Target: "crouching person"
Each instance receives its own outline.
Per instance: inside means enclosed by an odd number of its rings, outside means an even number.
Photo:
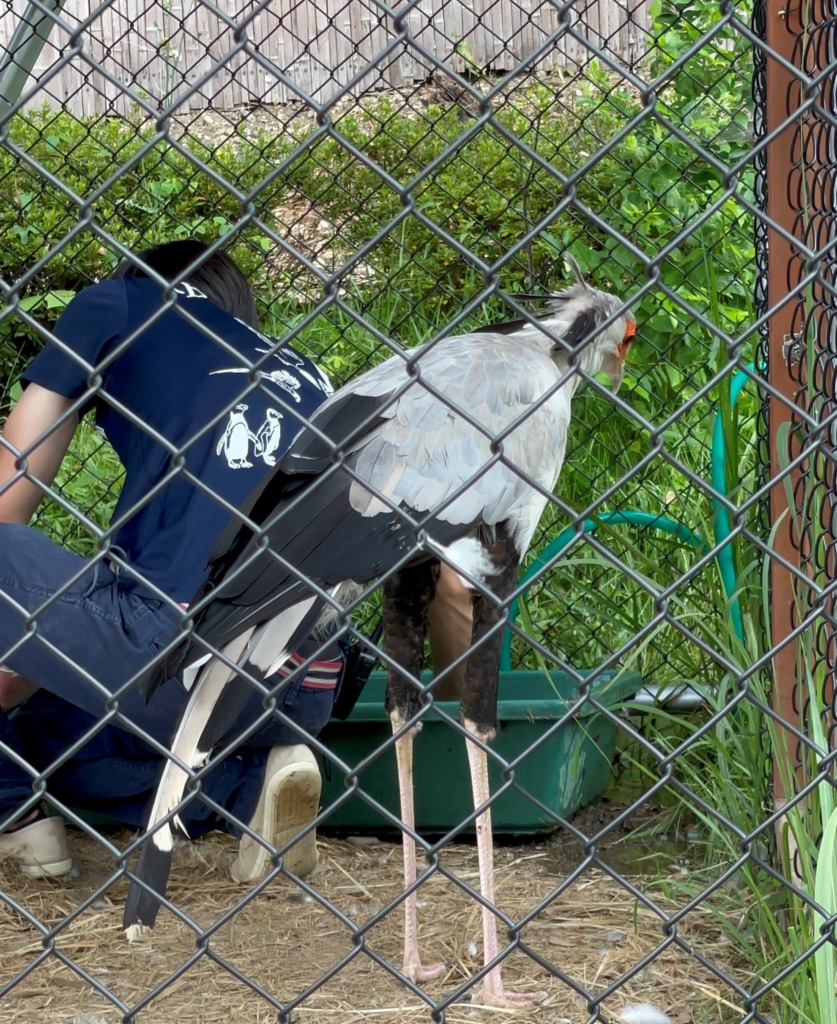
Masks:
[[[105,813],[136,826],[144,824],[164,762],[148,739],[168,747],[187,694],[180,679],[168,680],[147,706],[134,684],[176,631],[188,603],[206,578],[206,559],[215,539],[260,480],[284,453],[300,426],[332,390],[326,377],[307,357],[259,333],[252,293],[238,266],[222,252],[207,256],[205,245],[186,240],[142,252],[140,261],[169,282],[203,259],[167,301],[163,287],[128,260],[111,279],[82,290],[67,307],[50,341],[22,375],[25,388],[0,437],[0,777],[0,857],[12,857],[29,876],[62,875],[72,868],[62,818],[45,815],[43,800]],[[196,796],[179,817],[190,838],[219,827],[241,837],[240,821],[278,848],[315,819],[322,787],[316,762],[303,740],[320,732],[328,720],[344,658],[337,645],[311,640],[295,656],[286,679],[269,679],[285,721],[272,717],[202,781],[201,792],[225,811],[222,815]],[[124,487],[97,556],[89,561],[63,549],[27,525],[54,479],[80,418],[90,408],[126,468]],[[431,644],[439,671],[469,647],[471,631],[470,594],[444,565],[431,616]],[[238,881],[252,881],[268,871],[270,851],[244,833],[232,871]],[[291,848],[284,863],[299,876],[309,873],[317,862],[313,828]],[[261,694],[255,692],[228,736],[235,737],[264,714]],[[453,699],[463,666],[437,689],[436,698]]]
[[[139,826],[163,763],[143,737],[169,745],[186,692],[180,680],[170,680],[146,707],[135,685],[148,662],[173,637],[186,606],[205,579],[207,555],[218,534],[287,447],[304,420],[333,391],[327,378],[307,357],[259,333],[252,293],[238,266],[222,252],[208,255],[202,242],[169,243],[141,253],[141,262],[169,282],[203,260],[170,295],[135,262],[126,261],[112,278],[83,290],[71,301],[54,330],[54,337],[24,371],[24,393],[10,414],[0,439],[0,726],[0,856],[13,857],[28,875],[61,875],[71,869],[62,819],[44,815],[43,798],[106,812]],[[274,845],[311,821],[316,814],[320,789],[316,761],[292,727],[273,719],[205,778],[203,792]],[[57,545],[27,525],[54,478],[81,416],[90,409],[126,468],[124,486],[98,555],[89,562]],[[339,650],[320,651],[316,670],[292,675],[277,699],[280,710],[307,733],[315,736],[327,721],[342,660]],[[194,798],[181,818],[189,836],[220,826],[240,835],[235,823]],[[245,836],[233,872],[242,882],[267,869],[268,851]],[[288,863],[303,875],[317,863],[313,830]],[[251,725],[263,711],[261,695],[255,693],[236,729]],[[64,756],[99,723],[100,730],[68,757]],[[100,721],[116,709],[128,721]],[[8,711],[28,696],[15,715]]]

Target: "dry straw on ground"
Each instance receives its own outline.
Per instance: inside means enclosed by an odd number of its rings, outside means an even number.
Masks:
[[[225,969],[225,960],[279,999],[289,1000],[304,991],[354,948],[347,927],[288,880],[279,876],[214,934],[210,947],[219,960],[203,956],[136,1017],[141,1024],[258,1024],[277,1019],[268,1003]],[[525,938],[537,952],[593,993],[603,992],[664,941],[657,916],[601,870],[588,870],[554,899],[526,929]],[[118,929],[128,884],[120,878],[58,936],[55,947],[132,1007],[195,954],[194,934],[165,911],[151,937],[129,945]],[[332,979],[312,992],[292,1015],[296,1024],[350,1024],[361,1021],[402,1024],[430,1021],[430,1009],[362,951]],[[682,950],[671,944],[605,1002],[604,1011],[612,1019],[626,1003],[648,1001],[669,1013],[676,1023],[737,1021],[740,1016],[717,978]],[[320,865],[311,881],[316,891],[356,922],[365,921],[402,890],[400,844],[367,839],[348,841],[320,839]],[[431,997],[453,991],[479,967],[481,951],[480,907],[458,887],[437,874],[419,892],[420,947],[426,960],[443,960],[450,965],[442,979],[426,986]],[[117,1024],[123,1016],[110,1002],[54,956],[48,956],[0,1000],[0,1024]],[[178,847],[169,895],[196,923],[206,928],[237,903],[246,891],[231,881],[227,869],[236,849],[232,838],[217,834]],[[48,881],[26,880],[7,863],[0,865],[0,889],[43,923],[54,926],[108,880],[113,859],[95,839],[76,833],[70,836],[78,877]],[[498,906],[518,920],[563,883],[568,874],[567,856],[553,841],[498,848]],[[451,1024],[518,1019],[534,1022],[578,1024],[589,1019],[583,999],[518,951],[507,961],[507,983],[514,989],[548,989],[548,1003],[525,1013],[490,1010],[465,1001],[451,1007],[445,1019]],[[43,948],[38,930],[7,905],[0,905],[0,984],[5,984],[36,961]],[[698,949],[735,974],[718,942],[718,924],[706,908],[690,913],[679,931]],[[403,918],[398,908],[369,932],[368,945],[394,964],[400,963]],[[442,861],[468,884],[478,885],[475,847],[463,844],[446,848]],[[656,904],[670,911],[653,879],[633,875],[630,881],[643,891],[652,891]],[[128,832],[109,837],[119,847],[131,838]]]

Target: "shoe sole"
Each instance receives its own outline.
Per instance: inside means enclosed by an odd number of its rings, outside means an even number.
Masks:
[[[49,864],[18,864],[20,872],[30,878],[53,877],[65,875],[71,871],[73,864],[72,859],[69,859]]]
[[[274,847],[281,848],[313,820],[318,813],[322,784],[321,776],[315,765],[296,763],[287,766],[276,773],[269,782],[265,800],[264,835]],[[304,878],[314,870],[318,861],[315,829],[310,831],[284,854],[283,861],[285,867],[300,878]],[[259,844],[255,865],[245,877],[239,870],[239,857],[234,860],[230,869],[233,879],[238,882],[249,882],[264,876],[271,865],[271,852]]]

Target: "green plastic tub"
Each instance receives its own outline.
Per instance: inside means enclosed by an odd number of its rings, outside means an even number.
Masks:
[[[585,704],[577,715],[530,752],[516,769],[515,780],[524,790],[556,814],[565,817],[602,796],[609,785],[617,725]],[[415,742],[414,765],[417,832],[439,834],[452,830],[474,810],[464,739],[433,711],[428,714]],[[498,717],[501,725],[492,749],[509,762],[534,745],[563,714],[577,692],[576,682],[563,672],[551,673],[554,690],[542,672],[514,671],[500,673]],[[331,721],[321,738],[340,760],[354,768],[392,735],[389,720],[384,710],[385,673],[373,673],[347,722]],[[492,807],[492,824],[497,833],[528,834],[555,830],[556,822],[517,792],[505,792]],[[392,834],[393,825],[356,793],[333,811],[321,827],[325,832]],[[396,815],[400,814],[394,749],[390,746],[358,775],[361,789]],[[634,672],[607,672],[596,678],[591,692],[604,706],[613,706],[632,697],[641,686],[641,676]],[[339,767],[328,758],[321,762],[324,783],[322,805],[324,811],[345,793],[345,779]],[[501,786],[500,767],[489,757],[491,792]],[[441,702],[438,707],[454,719],[459,714],[456,702]]]

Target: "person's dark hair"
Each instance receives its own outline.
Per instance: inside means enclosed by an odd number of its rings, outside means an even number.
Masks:
[[[241,270],[229,255],[217,250],[187,277],[188,283],[199,289],[216,305],[254,328],[259,325],[254,299],[249,285]],[[113,277],[129,276],[148,277],[147,273],[136,264],[135,260],[140,260],[169,281],[179,276],[182,271],[208,250],[207,245],[194,239],[169,242],[143,250],[134,258],[125,258],[113,272]]]

